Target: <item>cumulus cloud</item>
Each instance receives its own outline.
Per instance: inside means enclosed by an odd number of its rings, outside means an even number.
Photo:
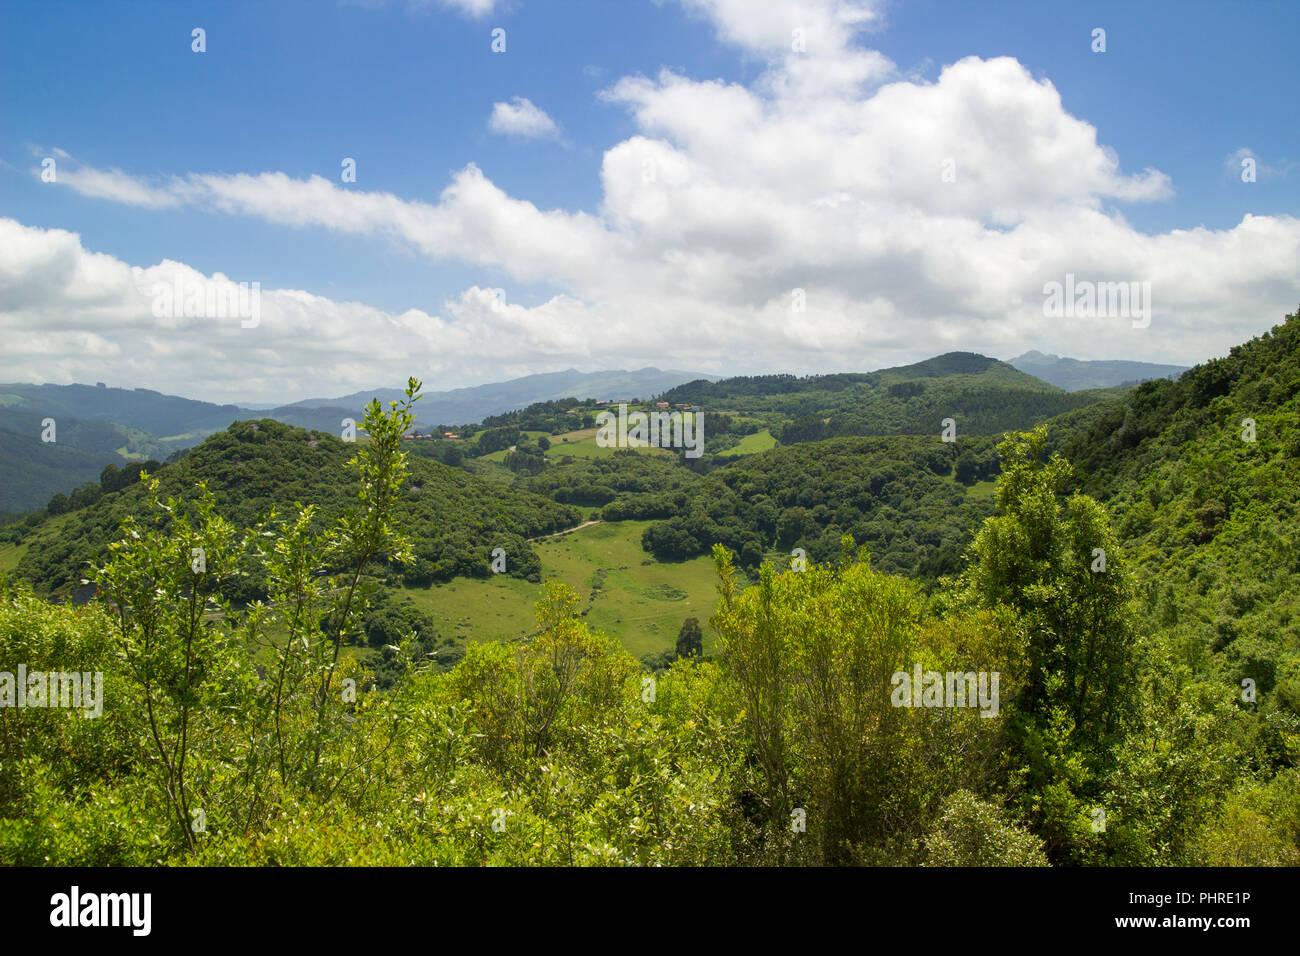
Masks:
[[[291,289],[260,289],[256,325],[251,322],[252,310],[218,312],[197,299],[193,311],[183,307],[192,293],[244,283],[251,298],[256,277],[206,274],[171,259],[143,268],[85,248],[79,235],[59,229],[41,229],[0,217],[0,333],[6,344],[0,375],[5,380],[80,382],[103,380],[222,401],[271,401],[317,393],[325,385],[337,394],[404,380],[412,374],[446,387],[528,372],[553,356],[558,367],[589,348],[583,337],[597,324],[581,303],[563,294],[530,309],[510,302],[490,289],[471,287],[444,305],[445,315],[432,315],[418,309],[395,313]]]
[[[948,65],[933,82],[901,76],[889,60],[859,44],[880,21],[876,5],[828,1],[681,0],[684,7],[715,25],[719,38],[765,61],[763,74],[749,86],[673,73],[623,77],[600,94],[632,117],[637,133],[605,150],[601,168],[602,203],[592,212],[547,210],[501,189],[472,164],[458,171],[435,201],[346,188],[323,178],[296,179],[279,172],[230,175],[195,173],[149,182],[115,171],[59,178],[83,194],[141,206],[179,205],[285,225],[397,240],[436,260],[455,259],[555,289],[553,300],[535,308],[486,306],[474,289],[446,306],[446,316],[411,319],[430,337],[431,362],[455,353],[457,368],[481,368],[496,379],[514,369],[651,364],[715,371],[864,369],[910,361],[955,348],[1006,356],[1030,347],[1085,358],[1125,357],[1190,363],[1221,352],[1278,320],[1300,300],[1300,221],[1286,216],[1247,216],[1233,228],[1142,233],[1126,222],[1119,205],[1172,198],[1170,178],[1156,169],[1126,170],[1088,122],[1069,113],[1054,86],[1013,59],[969,57]],[[1044,316],[1044,285],[1067,277],[1100,282],[1151,282],[1151,326],[1137,330],[1126,317],[1058,321]],[[15,281],[60,296],[61,317],[121,308],[121,303],[68,305],[73,274],[36,261]],[[319,308],[323,327],[398,321],[362,307],[309,298],[294,302],[300,324]],[[328,343],[344,338],[330,334],[313,358],[329,368]],[[392,367],[397,382],[410,372],[376,361],[369,374]]]
[[[525,138],[555,137],[558,133],[558,127],[549,115],[525,97],[514,97],[511,102],[495,102],[487,125],[493,132]]]

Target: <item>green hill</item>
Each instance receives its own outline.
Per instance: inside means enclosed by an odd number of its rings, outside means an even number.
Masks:
[[[167,457],[175,446],[142,430],[103,420],[81,419],[62,414],[48,414],[32,410],[16,402],[0,410],[0,512],[21,513],[45,507],[53,495],[71,491],[83,483],[97,481],[106,465],[122,466],[133,460]],[[45,422],[53,418],[53,441],[44,441]]]
[[[1103,400],[1110,393],[1094,391],[1068,393],[1000,361],[973,353],[953,352],[918,363],[871,372],[796,377],[789,375],[751,376],[687,383],[659,396],[662,401],[698,404],[708,413],[728,412],[762,418],[782,445],[853,435],[938,435],[946,418],[954,420],[957,436],[998,434]]]
[[[464,471],[411,456],[411,477],[395,516],[413,541],[416,559],[403,576],[410,581],[446,580],[456,575],[488,575],[491,549],[502,546],[509,556],[507,573],[536,578],[538,561],[525,539],[570,527],[582,521],[580,510],[524,491],[492,486]],[[162,494],[188,497],[200,480],[212,491],[224,515],[241,527],[250,527],[273,506],[283,510],[296,501],[315,504],[324,521],[341,512],[354,493],[344,466],[356,448],[330,434],[306,431],[269,419],[236,422],[192,449],[178,461],[158,471]],[[145,503],[143,489],[136,485],[102,495],[92,504],[70,513],[58,538],[42,537],[39,527],[19,526],[9,531],[13,545],[32,540],[15,572],[49,596],[68,594],[85,575],[89,563],[101,561],[123,515],[139,512]]]
[[[1300,569],[1300,320],[1293,314],[1269,332],[1231,350],[1228,356],[1196,366],[1176,381],[1161,379],[1143,384],[1122,401],[1102,406],[1093,421],[1069,434],[1060,449],[1075,465],[1080,487],[1108,501],[1131,554],[1139,563],[1146,594],[1146,625],[1175,644],[1188,667],[1240,684],[1247,677],[1255,682],[1268,745],[1279,758],[1300,743]]]

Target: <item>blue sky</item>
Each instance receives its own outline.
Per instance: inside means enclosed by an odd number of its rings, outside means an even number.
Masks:
[[[1300,3],[1150,3],[762,2],[388,2],[363,3],[6,3],[0,13],[0,215],[21,225],[27,249],[0,287],[5,380],[110,380],[217,399],[278,400],[396,382],[400,365],[448,387],[567,367],[683,367],[716,373],[877,367],[961,347],[1007,357],[1031,347],[1081,356],[1196,362],[1276,323],[1297,302],[1300,151],[1293,58],[1300,31]],[[236,333],[144,328],[115,308],[76,314],[86,296],[34,285],[45,253],[54,262],[102,253],[123,267],[151,268],[164,261],[329,300],[323,311]],[[935,112],[916,142],[941,138],[971,114],[988,117],[940,147],[988,183],[950,207],[905,182],[826,168],[834,208],[860,207],[826,222],[825,234],[864,244],[855,256],[770,241],[751,249],[749,213],[770,212],[769,224],[819,201],[813,160],[769,157],[804,110],[829,165],[841,147],[912,167],[909,109],[871,100],[891,84],[909,84]],[[1041,277],[1000,274],[1047,249],[1055,256],[1046,276],[1068,271],[1151,282],[1169,311],[1149,329],[1064,330],[1035,316],[1032,297]],[[695,188],[687,205],[606,195],[619,146],[659,143],[674,188]],[[405,203],[424,213],[471,163],[497,195],[452,216],[452,240],[406,224]],[[716,110],[714,80],[741,90],[773,115],[737,129],[734,157],[684,114]],[[322,176],[341,205],[326,218],[305,190],[279,209],[275,182],[232,200],[233,178],[275,175],[299,185]],[[525,97],[558,125],[554,135],[508,135],[488,128],[494,105]],[[1095,159],[1051,174],[1064,148],[1079,156],[1076,121],[1091,127],[1119,167],[1098,172]],[[800,75],[783,37],[802,22],[813,24],[812,72],[787,96],[772,90]],[[397,205],[351,229],[344,193],[393,196]],[[498,330],[469,290],[502,287],[515,314]],[[779,290],[805,280],[814,308],[784,316]],[[875,227],[885,235],[927,236],[905,251],[914,271],[899,274],[897,244],[872,244]],[[1243,184],[1232,163],[1242,149],[1258,158],[1258,181]],[[980,58],[949,94],[940,71],[969,57]],[[180,194],[170,185],[192,176],[219,177],[220,185]],[[552,224],[510,210],[520,201],[566,217]],[[477,219],[501,215],[494,235],[465,243]],[[289,352],[317,328],[326,343],[298,361]],[[1268,227],[1248,240],[1233,232],[1248,214]],[[41,182],[40,159],[57,156],[61,181]],[[576,235],[578,262],[547,257]],[[1200,262],[1222,266],[1218,293],[1198,287],[1212,276]],[[356,158],[357,182],[340,183],[341,158]],[[1034,91],[1045,80],[1060,94],[1059,111]],[[368,354],[366,343],[391,336],[406,344]],[[191,52],[191,28],[206,29],[206,53]],[[1090,51],[1092,28],[1106,29],[1106,53]],[[490,51],[494,27],[506,29],[506,53]],[[1105,257],[1132,240],[1130,263]],[[201,363],[203,354],[226,356],[224,371]],[[1028,298],[1017,318],[997,303]],[[1100,215],[1109,234],[1086,245]],[[853,110],[882,122],[857,130]],[[1029,249],[1007,254],[1004,232]],[[780,264],[799,261],[785,287]],[[994,66],[1011,57],[1026,75]],[[79,236],[72,252],[58,229]]]

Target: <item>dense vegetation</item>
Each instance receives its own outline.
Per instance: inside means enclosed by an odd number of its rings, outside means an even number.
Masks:
[[[410,480],[393,506],[393,514],[411,536],[413,559],[399,570],[404,580],[415,582],[446,580],[457,575],[481,576],[490,573],[491,551],[500,546],[508,556],[506,573],[536,579],[538,563],[526,539],[572,526],[582,519],[577,509],[522,492],[489,488],[470,474],[426,459],[412,459]],[[305,431],[270,419],[236,423],[157,472],[161,494],[183,497],[201,480],[207,485],[222,513],[239,528],[251,528],[274,507],[282,510],[296,502],[311,502],[326,520],[335,517],[356,496],[346,480],[345,463],[356,447],[328,434]],[[89,567],[100,559],[125,516],[141,513],[147,496],[144,487],[138,484],[105,493],[67,516],[63,533],[26,551],[16,574],[36,583],[44,594],[64,595],[88,574]],[[246,600],[265,594],[260,575],[231,583],[229,594]],[[6,533],[11,540],[22,541],[32,528],[21,524]],[[105,471],[106,488],[114,486],[113,472]]]
[[[1140,621],[1150,632],[1166,635],[1172,652],[1191,670],[1240,687],[1247,681],[1257,696],[1253,732],[1259,739],[1258,770],[1264,777],[1295,764],[1300,743],[1300,628],[1295,597],[1300,584],[1300,320],[1291,315],[1286,322],[1222,358],[1194,368],[1178,380],[1144,383],[1125,403],[1101,409],[1089,427],[1062,442],[1066,454],[1081,464],[1079,486],[1110,501],[1131,554],[1141,569]]]
[[[839,552],[840,538],[847,533],[868,546],[881,569],[933,579],[956,571],[968,533],[992,509],[990,500],[969,494],[966,487],[952,478],[959,456],[957,446],[932,438],[883,439],[852,438],[797,445],[730,464],[685,489],[627,497],[605,508],[604,515],[668,518],[645,533],[645,549],[660,559],[680,559],[706,552],[717,542],[737,552],[740,565],[755,569],[770,552],[803,548],[811,560],[825,562]],[[959,445],[970,468],[961,473],[970,483],[996,474],[996,456],[988,440],[973,439]]]
[[[25,550],[13,579],[0,584],[0,667],[104,671],[104,717],[90,721],[62,710],[0,708],[0,861],[25,863],[774,864],[1049,865],[1300,864],[1300,473],[1300,318],[1174,380],[1093,396],[1028,386],[1002,364],[960,353],[872,376],[776,377],[682,386],[679,398],[770,427],[845,415],[871,394],[859,419],[916,413],[916,434],[804,439],[760,454],[695,462],[623,451],[587,458],[558,455],[521,416],[492,423],[517,451],[457,468],[420,456],[426,445],[405,441],[414,393],[386,412],[374,403],[357,445],[267,421],[238,423],[141,482],[106,468],[97,499],[8,532]],[[578,593],[551,581],[538,589],[536,633],[513,643],[459,642],[395,585],[489,571],[491,547],[507,549],[510,574],[539,578],[526,540],[589,519],[655,521],[643,535],[648,562],[713,553],[719,599],[709,624],[718,650],[705,657],[701,621],[685,613],[675,643],[640,663],[583,618]],[[921,671],[999,675],[994,707],[899,706],[896,676]],[[100,599],[82,607],[44,601],[87,576]],[[1000,442],[961,425],[1006,415],[1018,423]],[[932,414],[947,404],[959,439],[942,443]],[[1045,427],[1020,426],[1056,408]]]
[[[5,451],[0,463],[0,512],[15,516],[46,504],[51,498],[51,489],[72,489],[94,480],[108,462],[123,467],[131,462],[131,455],[167,457],[171,449],[143,432],[110,422],[65,418],[53,419],[53,431],[47,425],[51,416],[0,407],[0,439]],[[46,434],[52,441],[42,440]]]
[[[454,670],[438,673],[398,646],[402,678],[382,692],[338,650],[365,610],[355,585],[367,560],[408,551],[386,508],[399,496],[406,464],[395,429],[376,419],[355,460],[363,494],[331,529],[314,531],[310,507],[289,515],[264,537],[244,537],[215,510],[212,494],[164,504],[150,482],[154,523],[131,522],[98,576],[109,605],[51,607],[20,588],[6,588],[0,608],[0,637],[7,654],[46,669],[103,668],[107,706],[99,721],[40,707],[3,711],[0,852],[10,863],[154,863],[944,864],[1149,863],[1216,861],[1242,852],[1242,823],[1212,814],[1252,754],[1231,686],[1187,679],[1134,626],[1134,583],[1100,505],[1083,495],[1062,497],[1069,466],[1042,460],[1042,431],[1003,442],[998,516],[984,523],[964,572],[933,609],[907,580],[876,571],[847,537],[836,561],[781,573],[765,566],[753,588],[743,589],[725,548],[716,548],[724,658],[701,663],[684,633],[682,659],[655,679],[576,616],[573,592],[550,585],[538,606],[539,634],[522,645],[475,644]],[[914,667],[999,673],[1002,693],[992,720],[985,710],[896,706],[889,675]],[[274,603],[209,619],[198,611],[221,604],[219,581],[251,560],[265,565]],[[1251,853],[1285,853],[1295,838],[1296,799],[1276,796],[1247,821]],[[245,649],[260,643],[274,656],[260,676]],[[1107,570],[1092,571],[1096,547],[1108,549]],[[287,640],[269,640],[273,622],[288,630]],[[329,563],[346,570],[318,578]]]

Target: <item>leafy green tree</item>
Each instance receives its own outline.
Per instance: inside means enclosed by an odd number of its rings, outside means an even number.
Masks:
[[[109,604],[123,667],[136,686],[147,717],[148,731],[139,755],[154,778],[173,817],[179,837],[192,851],[196,845],[194,811],[208,812],[196,803],[196,778],[204,768],[201,756],[195,753],[204,738],[213,732],[213,717],[239,701],[240,654],[234,632],[225,619],[229,609],[220,595],[221,578],[236,574],[242,545],[233,526],[215,513],[213,496],[201,485],[198,498],[189,505],[174,498],[159,501],[157,480],[142,475],[148,486],[153,515],[149,526],[128,517],[122,525],[123,538],[112,546],[110,560],[98,570],[99,593]]]
[[[741,591],[727,550],[714,548],[722,599],[713,621],[743,713],[743,727],[756,771],[750,815],[764,835],[757,859],[777,863],[817,861],[828,865],[917,862],[935,809],[946,794],[960,787],[986,789],[996,765],[1001,732],[998,721],[982,718],[974,708],[941,712],[895,705],[892,694],[896,672],[910,673],[918,662],[928,669],[955,658],[965,670],[1001,671],[1015,685],[1014,641],[991,613],[964,616],[943,627],[922,627],[920,595],[906,581],[873,571],[863,552],[854,553],[852,539],[844,538],[839,562],[781,573],[764,564],[754,587]],[[793,827],[794,819],[803,820],[806,832]]]
[[[1008,607],[1016,614],[1027,637],[1029,665],[1024,688],[1014,701],[1011,734],[1014,748],[1026,767],[1027,805],[1051,853],[1068,854],[1089,816],[1088,801],[1097,796],[1100,775],[1113,764],[1115,750],[1135,727],[1142,687],[1136,676],[1138,659],[1133,583],[1102,505],[1081,493],[1065,497],[1071,467],[1058,455],[1045,456],[1046,429],[1009,435],[998,447],[1003,469],[997,484],[998,515],[985,520],[970,549],[970,563],[962,578],[966,601],[981,607]]]
[[[977,479],[978,471],[978,462],[974,454],[968,449],[964,449],[959,455],[956,462],[954,476],[957,481],[965,485],[973,484]]]
[[[402,438],[415,424],[414,404],[418,401],[421,382],[410,377],[403,401],[391,401],[387,412],[376,397],[366,407],[363,429],[369,440],[361,445],[349,463],[359,475],[358,504],[340,518],[329,547],[339,555],[344,566],[349,568],[341,602],[337,603],[329,619],[327,635],[331,650],[327,667],[317,667],[320,678],[317,709],[319,729],[323,732],[331,702],[340,653],[346,634],[360,634],[365,600],[357,601],[362,576],[369,562],[383,558],[400,563],[412,559],[409,543],[396,525],[396,505],[407,476],[407,453],[402,450]],[[321,747],[319,738],[313,756],[313,774],[319,763]]]
[[[703,652],[703,642],[702,631],[698,619],[693,616],[685,620],[678,634],[676,642],[676,656],[680,659],[701,657]]]

